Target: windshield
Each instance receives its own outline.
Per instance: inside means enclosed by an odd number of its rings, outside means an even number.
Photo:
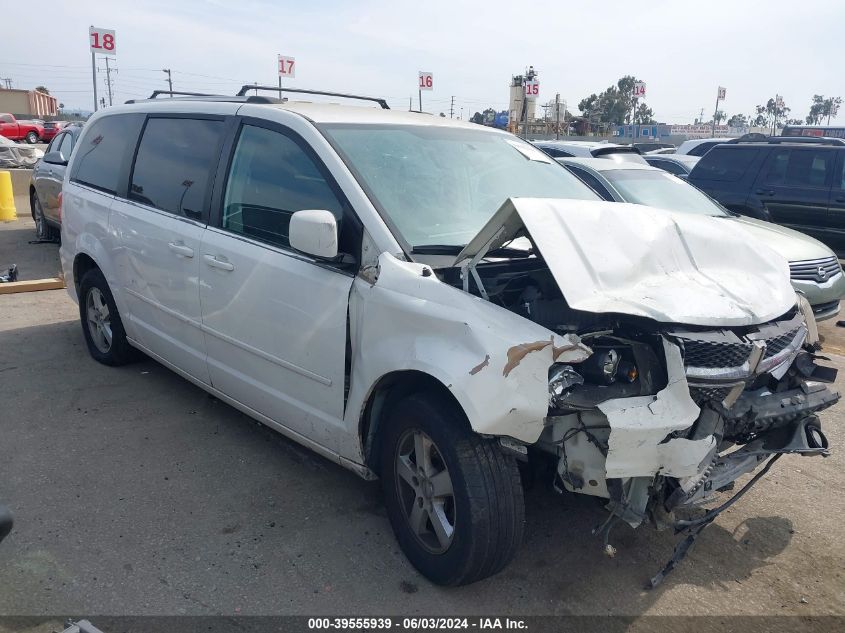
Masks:
[[[592,191],[541,151],[516,137],[491,131],[439,126],[361,125],[343,124],[321,126],[373,201],[411,248],[432,245],[464,247],[509,197],[561,198],[599,200]]]
[[[626,202],[641,204],[681,212],[687,212],[713,216],[730,216],[727,212],[695,187],[663,171],[621,169],[603,171],[602,175],[610,182]]]

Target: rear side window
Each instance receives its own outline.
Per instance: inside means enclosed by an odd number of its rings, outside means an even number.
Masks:
[[[609,201],[614,201],[614,199],[605,186],[592,174],[584,170],[571,165],[565,165],[566,168],[588,186],[603,199]]]
[[[539,148],[544,152],[550,156],[555,158],[562,157],[574,157],[571,153],[558,149],[551,147],[546,147],[540,146]]]
[[[205,120],[182,118],[161,118],[155,117],[148,120],[143,132],[135,161],[128,198],[172,214],[198,220],[202,219],[205,209],[209,182],[218,162],[225,123],[219,120]]]
[[[330,185],[310,156],[291,138],[281,133],[247,124],[242,129],[233,158],[224,198],[222,225],[224,229],[282,247],[289,247],[288,230],[291,215],[297,211],[307,209],[328,210],[336,216],[340,230],[344,207]]]
[[[61,136],[61,144],[58,149],[65,161],[70,159],[74,144],[74,139],[71,133],[66,133]]]
[[[693,148],[687,153],[688,155],[701,157],[708,153],[718,142],[708,142],[706,143],[702,143],[698,145]]]
[[[145,116],[140,114],[110,115],[98,120],[84,134],[74,160],[71,180],[113,194],[126,186],[125,175]]]
[[[724,181],[736,181],[741,178],[758,155],[760,150],[756,148],[743,147],[734,145],[723,147],[717,147],[708,152],[696,165],[691,175],[694,179]]]
[[[648,163],[653,166],[661,169],[675,175],[683,175],[687,173],[680,165],[671,161],[663,160],[647,160]]]
[[[833,170],[836,155],[834,151],[818,149],[779,148],[770,155],[765,181],[767,184],[806,187],[827,187]]]

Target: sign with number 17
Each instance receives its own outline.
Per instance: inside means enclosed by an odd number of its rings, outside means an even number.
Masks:
[[[278,71],[279,77],[290,78],[295,78],[296,68],[295,58],[282,55],[278,55]]]

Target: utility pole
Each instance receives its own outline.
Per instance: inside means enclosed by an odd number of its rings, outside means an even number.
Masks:
[[[109,65],[109,56],[104,56],[106,67],[105,71],[106,73],[106,85],[108,96],[109,106],[113,106],[113,98],[112,83],[111,74],[112,70],[116,73],[119,71],[116,69],[111,69]],[[103,105],[105,101],[103,98]]]
[[[451,96],[450,113],[450,119],[453,118],[454,112],[454,108],[455,96]]]
[[[171,69],[167,68],[166,69],[162,69],[162,73],[163,72],[167,74],[167,79],[169,87],[169,91],[172,93],[173,89],[172,82],[172,76]],[[171,99],[173,96],[171,93],[170,95]]]
[[[409,96],[409,112],[413,111],[412,110],[412,96]]]
[[[555,103],[555,117],[556,125],[555,123],[556,139],[559,140],[560,138],[560,94],[556,92]]]
[[[421,93],[421,87],[418,92],[419,100],[419,111],[422,112]]]
[[[5,84],[5,88],[7,89],[11,89],[11,85],[12,79],[7,77],[8,78],[0,78],[0,81],[3,81]]]
[[[96,75],[96,62],[94,50],[92,48],[91,52],[92,68],[93,91],[94,107],[94,111],[96,112],[98,108],[98,97]]]

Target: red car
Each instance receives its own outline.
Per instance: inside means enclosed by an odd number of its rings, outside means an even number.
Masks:
[[[28,121],[18,121],[11,113],[0,113],[0,135],[13,140],[24,140],[31,144],[37,143],[44,136],[44,128],[39,124]]]
[[[49,121],[44,123],[43,130],[43,134],[41,137],[41,142],[49,142],[71,122],[68,121]]]

